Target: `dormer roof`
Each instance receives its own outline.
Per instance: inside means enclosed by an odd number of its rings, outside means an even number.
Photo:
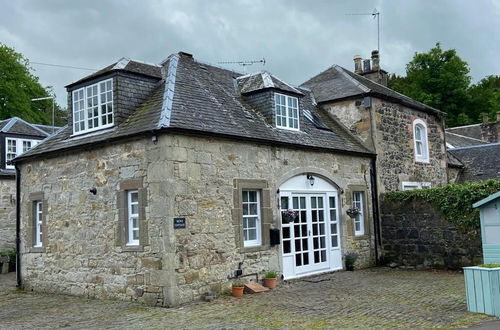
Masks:
[[[299,95],[304,95],[301,91],[266,71],[258,72],[242,76],[236,78],[237,80],[239,90],[241,94],[247,94],[261,90],[272,88],[286,92],[293,93]]]
[[[150,77],[154,78],[161,79],[162,76],[161,71],[162,66],[158,64],[153,64],[122,57],[121,59],[114,63],[110,65],[70,84],[64,87],[68,88],[72,88],[71,87],[104,75],[114,71],[123,71]]]
[[[13,134],[26,135],[37,137],[43,139],[47,137],[52,134],[52,130],[55,129],[56,133],[61,127],[55,127],[46,125],[32,124],[20,118],[16,117],[12,117],[12,118],[0,121],[0,132]]]

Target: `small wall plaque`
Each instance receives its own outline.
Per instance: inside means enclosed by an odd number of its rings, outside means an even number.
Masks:
[[[184,218],[174,218],[173,221],[174,229],[182,229],[186,228],[186,219]]]

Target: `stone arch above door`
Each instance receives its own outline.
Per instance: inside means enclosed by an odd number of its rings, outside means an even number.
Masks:
[[[328,182],[335,187],[335,190],[341,192],[342,190],[341,186],[345,186],[345,184],[341,178],[335,178],[331,173],[326,170],[322,168],[312,167],[298,167],[289,171],[280,177],[277,181],[277,187],[279,188],[285,183],[291,179],[300,175],[304,175],[311,174],[315,177],[319,177]]]

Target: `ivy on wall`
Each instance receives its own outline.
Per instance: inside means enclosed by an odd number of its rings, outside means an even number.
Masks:
[[[472,207],[472,204],[485,198],[494,193],[500,191],[500,180],[486,180],[479,182],[469,182],[458,184],[450,184],[438,187],[432,188],[408,191],[397,191],[386,193],[383,198],[388,201],[399,202],[425,201],[431,204],[434,208],[442,213],[447,221],[453,224],[458,228],[473,234],[477,234],[480,226],[479,209]]]

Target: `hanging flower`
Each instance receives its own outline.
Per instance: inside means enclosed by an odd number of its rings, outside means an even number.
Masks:
[[[298,218],[299,212],[297,211],[292,210],[288,209],[290,210],[282,211],[282,223],[286,224],[287,223],[293,222]]]
[[[349,217],[354,218],[361,212],[359,208],[354,207],[352,208],[351,208],[347,210],[346,209],[346,213]]]

